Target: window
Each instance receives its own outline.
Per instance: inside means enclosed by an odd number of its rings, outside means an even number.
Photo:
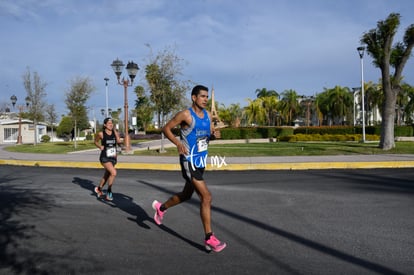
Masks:
[[[4,142],[9,142],[16,141],[17,139],[18,133],[18,129],[16,128],[4,128]]]

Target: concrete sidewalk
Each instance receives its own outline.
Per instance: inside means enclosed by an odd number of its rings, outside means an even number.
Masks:
[[[324,156],[288,156],[266,157],[239,157],[209,156],[207,160],[207,170],[231,170],[235,171],[240,170],[292,170],[323,169],[359,169],[382,168],[414,168],[414,155],[408,154],[401,155],[391,154],[382,154],[380,155],[346,155]],[[68,154],[41,154],[17,153],[5,151],[4,146],[0,146],[0,165],[9,165],[51,167],[88,168],[103,168],[99,162],[99,153],[98,149],[76,152]],[[172,170],[176,171],[180,170],[178,162],[178,157],[164,156],[161,153],[160,156],[151,156],[119,155],[117,169],[163,170]],[[134,147],[133,150],[143,150],[152,149],[160,146],[160,141],[152,141],[148,143],[143,143],[138,147]],[[165,140],[163,145],[166,148],[172,145],[169,141]]]

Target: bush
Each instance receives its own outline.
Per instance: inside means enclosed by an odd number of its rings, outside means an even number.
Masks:
[[[397,136],[401,136],[412,137],[413,135],[413,127],[411,126],[395,126],[394,130],[394,134],[397,138]]]
[[[88,133],[85,138],[87,140],[89,140],[87,141],[93,140],[93,135],[90,133]]]
[[[318,134],[309,135],[303,134],[298,134],[294,135],[290,135],[279,137],[279,141],[284,142],[292,142],[321,141],[325,141],[329,142],[334,141],[340,142],[351,141],[361,141],[362,139],[362,135],[358,134],[350,135],[336,135],[326,134],[322,135]],[[366,141],[379,141],[379,136],[377,135],[366,135]]]
[[[220,129],[221,139],[229,140],[230,139],[247,139],[268,138],[277,138],[281,136],[287,136],[293,134],[293,127],[244,127],[234,128],[230,127],[228,128],[224,128]]]
[[[48,143],[46,142],[50,142],[51,139],[50,136],[46,135],[43,135],[41,138],[41,142]]]

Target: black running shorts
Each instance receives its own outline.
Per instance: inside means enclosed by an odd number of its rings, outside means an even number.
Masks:
[[[100,156],[100,161],[102,164],[108,162],[112,162],[113,166],[115,166],[117,162],[117,160],[113,158],[101,157]]]
[[[203,177],[204,172],[205,168],[200,168],[194,167],[189,161],[188,162],[184,156],[180,156],[180,164],[183,178],[187,181],[191,182],[191,179],[194,178],[197,180],[204,180]]]

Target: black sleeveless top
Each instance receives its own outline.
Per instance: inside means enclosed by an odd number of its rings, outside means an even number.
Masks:
[[[100,159],[105,158],[112,159],[116,159],[117,155],[116,145],[117,145],[116,141],[116,137],[114,131],[109,135],[107,134],[105,130],[101,133],[103,133],[103,138],[101,141],[101,145],[105,146],[103,147],[105,148],[101,151],[100,158]]]

